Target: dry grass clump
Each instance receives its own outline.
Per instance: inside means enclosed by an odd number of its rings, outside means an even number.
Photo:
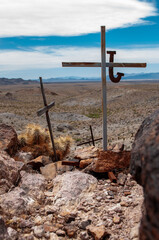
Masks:
[[[18,136],[20,149],[23,151],[32,153],[34,157],[37,157],[41,155],[46,155],[52,157],[54,157],[54,152],[53,154],[52,146],[50,138],[49,132],[47,129],[43,128],[39,125],[35,124],[31,124],[27,125],[24,132]],[[70,136],[66,136],[64,137],[60,137],[56,139],[54,139],[55,145],[56,150],[58,159],[61,160],[68,154],[70,147],[71,142],[73,141],[71,137]]]

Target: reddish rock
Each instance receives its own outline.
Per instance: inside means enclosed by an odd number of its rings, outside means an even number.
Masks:
[[[106,230],[104,225],[98,226],[98,227],[91,225],[87,227],[87,229],[88,233],[89,233],[93,236],[95,240],[101,240],[105,238],[103,237],[109,236],[109,234]]]
[[[144,120],[135,136],[135,140],[132,147],[130,170],[131,173],[137,182],[143,186],[144,194],[145,200],[144,198],[144,203],[146,211],[142,219],[140,230],[140,239],[144,240],[155,239],[159,239],[159,207],[158,209],[159,201],[159,110],[158,110]]]
[[[124,151],[116,153],[117,152],[107,151],[100,151],[99,154],[98,159],[94,161],[94,163],[92,167],[92,171],[97,172],[101,172],[99,173],[113,171],[114,169],[125,168],[129,167],[130,161],[130,152],[128,151]]]
[[[0,124],[0,150],[5,151],[11,156],[14,156],[17,151],[18,147],[18,141],[17,134],[13,128],[12,127],[5,124]]]
[[[41,173],[46,179],[51,180],[55,178],[58,174],[61,174],[72,169],[72,168],[73,167],[69,166],[62,165],[62,161],[58,161],[58,162],[47,164],[46,166],[42,167],[40,167],[40,171]]]
[[[75,158],[83,160],[85,159],[89,159],[97,157],[98,153],[98,149],[96,147],[92,146],[90,147],[80,148],[75,151]]]
[[[20,178],[20,171],[24,165],[22,162],[17,162],[4,152],[0,152],[0,194],[3,194],[7,192],[11,187],[16,185],[18,182]]]
[[[81,160],[79,166],[79,168],[83,169],[84,168],[91,164],[92,163],[92,159],[84,159],[86,160]]]
[[[74,238],[78,229],[76,228],[78,227],[71,225],[67,225],[69,226],[65,226],[65,230],[68,237],[70,238]]]

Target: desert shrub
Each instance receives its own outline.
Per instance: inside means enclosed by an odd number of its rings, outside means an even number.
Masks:
[[[49,156],[53,158],[55,156],[54,155],[50,138],[49,132],[47,129],[43,128],[39,125],[34,124],[31,124],[27,125],[24,132],[18,136],[19,142],[19,148],[23,151],[32,153],[34,157],[37,157],[41,155],[45,155]],[[71,142],[73,141],[71,137],[70,136],[67,136],[63,137],[55,138],[54,141],[58,159],[61,160],[68,154],[70,147]]]

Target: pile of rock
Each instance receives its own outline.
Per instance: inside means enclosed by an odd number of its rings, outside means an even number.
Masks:
[[[142,189],[131,177],[130,174],[120,173],[117,174],[117,183],[113,183],[108,179],[105,178],[97,180],[94,176],[78,170],[64,172],[71,167],[62,166],[60,162],[56,163],[52,163],[49,158],[43,156],[33,159],[31,153],[26,153],[18,152],[18,142],[15,134],[14,144],[10,143],[8,137],[12,133],[2,134],[6,131],[2,131],[1,136],[2,136],[0,146],[2,146],[0,154],[0,161],[1,165],[0,176],[0,239],[25,240],[39,239],[62,240],[69,239],[94,240],[110,239],[108,240],[129,239],[138,240],[138,229],[141,216],[141,205],[143,200]],[[79,150],[84,165],[87,166],[84,170],[89,167],[100,166],[94,164],[96,158],[101,160],[103,156],[96,148],[90,148],[90,151],[86,150]],[[130,153],[125,154],[118,148],[113,153],[116,158],[116,163],[121,164],[127,161]],[[89,166],[85,163],[91,158]],[[119,161],[119,156],[123,156],[120,159],[127,159]],[[5,127],[9,129],[15,133],[14,129]],[[3,124],[0,129],[5,128]],[[96,169],[97,167],[88,170]],[[108,170],[105,167],[104,171]]]
[[[114,145],[114,147],[109,147],[109,151],[103,151],[100,149],[93,146],[90,147],[80,148],[75,151],[75,158],[80,160],[79,167],[80,169],[84,169],[85,173],[87,171],[97,173],[104,173],[108,172],[113,171],[116,169],[124,169],[129,167],[130,161],[130,151],[124,151],[124,145],[122,144],[116,144],[118,145]]]

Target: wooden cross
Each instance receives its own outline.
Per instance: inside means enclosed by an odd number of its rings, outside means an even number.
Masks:
[[[102,91],[103,119],[103,150],[106,151],[107,149],[107,100],[106,81],[106,67],[110,68],[109,69],[109,76],[111,81],[115,82],[119,82],[122,76],[124,76],[124,74],[122,73],[117,73],[118,77],[114,77],[113,72],[113,68],[116,67],[142,67],[142,68],[146,67],[146,63],[114,63],[114,54],[116,54],[116,52],[114,51],[109,51],[106,53],[110,54],[110,60],[108,64],[106,61],[106,56],[105,37],[105,26],[101,26],[101,62],[62,62],[62,66],[65,67],[101,67],[102,87]]]
[[[45,107],[41,109],[37,112],[37,115],[40,116],[44,114],[44,113],[46,114],[46,118],[47,122],[50,135],[52,145],[55,159],[55,161],[58,161],[55,147],[53,135],[52,130],[50,119],[49,115],[49,111],[48,113],[49,109],[51,109],[55,104],[55,102],[53,102],[48,105],[47,104],[47,103],[44,90],[42,79],[42,77],[39,78],[40,80],[41,91],[42,93],[44,105]]]

